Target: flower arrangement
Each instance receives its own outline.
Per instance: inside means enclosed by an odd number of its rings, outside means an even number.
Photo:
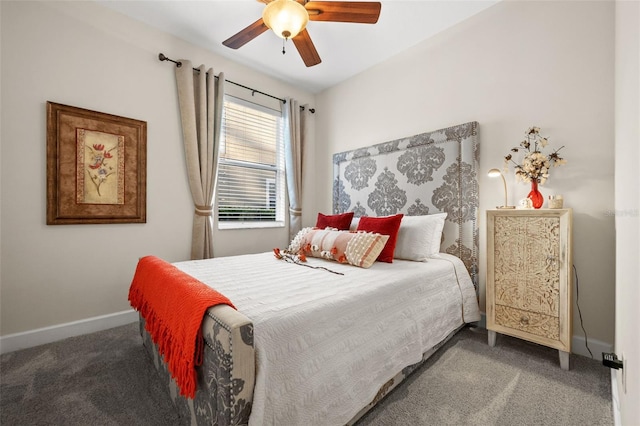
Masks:
[[[518,147],[511,148],[511,152],[516,153],[521,151],[525,152],[523,159],[521,164],[516,163],[511,153],[505,156],[505,164],[504,169],[508,172],[509,162],[515,164],[516,181],[529,182],[535,181],[543,185],[549,176],[549,170],[552,164],[555,167],[568,163],[565,159],[559,156],[559,152],[564,146],[561,147],[546,155],[542,153],[542,149],[548,145],[548,138],[541,136],[539,127],[530,127],[525,133],[526,139],[521,142]]]
[[[314,269],[320,269],[339,275],[345,275],[341,272],[337,272],[325,267],[319,266],[315,266],[307,264],[307,260],[306,256],[302,251],[298,254],[294,254],[288,251],[288,249],[282,250],[278,248],[273,249],[275,259],[282,260],[288,263],[292,263],[298,265],[308,267]]]

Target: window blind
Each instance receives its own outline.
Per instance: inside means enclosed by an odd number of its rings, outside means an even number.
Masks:
[[[284,125],[281,112],[226,95],[218,167],[218,177],[217,202],[219,222],[233,222],[240,225],[244,223],[267,222],[284,225]]]

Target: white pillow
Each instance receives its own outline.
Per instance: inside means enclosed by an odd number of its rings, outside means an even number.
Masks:
[[[438,257],[441,241],[443,228],[447,213],[440,213],[436,214],[419,216],[404,216],[401,222],[397,238],[394,258],[408,260],[419,261],[423,261],[433,257]]]

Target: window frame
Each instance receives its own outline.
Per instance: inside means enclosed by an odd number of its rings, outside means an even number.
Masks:
[[[220,220],[219,213],[220,205],[220,178],[218,174],[215,197],[215,214],[218,230],[243,229],[278,228],[285,228],[287,219],[286,210],[286,191],[285,152],[286,123],[283,112],[262,104],[244,99],[240,97],[225,93],[224,98],[225,105],[230,102],[277,117],[279,122],[275,144],[275,150],[276,165],[269,165],[264,163],[246,162],[236,159],[225,159],[222,154],[225,147],[226,133],[225,116],[223,112],[223,120],[221,140],[219,148],[218,162],[215,172],[220,173],[221,165],[229,165],[249,168],[255,170],[275,171],[275,178],[265,178],[265,206],[269,206],[269,189],[271,184],[275,183],[275,220],[250,221],[244,220]]]

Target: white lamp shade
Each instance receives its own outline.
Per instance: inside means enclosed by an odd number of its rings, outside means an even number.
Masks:
[[[264,9],[262,16],[263,20],[267,26],[271,29],[280,37],[285,39],[289,39],[294,37],[304,30],[309,20],[309,15],[305,8],[299,2],[292,0],[276,0],[269,3]]]

